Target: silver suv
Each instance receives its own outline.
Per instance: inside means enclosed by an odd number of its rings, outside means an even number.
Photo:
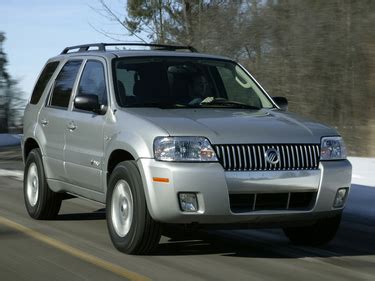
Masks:
[[[345,145],[336,130],[287,112],[287,99],[280,97],[271,98],[246,69],[231,59],[198,53],[191,47],[150,44],[118,44],[123,50],[114,49],[112,45],[100,43],[66,48],[60,55],[49,60],[40,75],[26,109],[24,121],[23,154],[25,162],[24,194],[27,211],[34,219],[51,219],[58,214],[62,200],[76,196],[86,198],[106,204],[108,229],[114,246],[121,251],[130,254],[145,254],[155,249],[164,230],[173,236],[175,229],[182,225],[186,228],[213,227],[245,228],[250,227],[281,227],[293,243],[317,245],[330,241],[338,229],[351,182],[351,165],[346,158]],[[148,47],[143,50],[125,49],[133,45]]]

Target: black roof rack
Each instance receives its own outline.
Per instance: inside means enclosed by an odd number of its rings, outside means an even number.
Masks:
[[[98,48],[94,50],[96,51],[106,51],[106,47],[109,46],[140,46],[151,47],[157,50],[175,51],[180,50],[188,50],[192,52],[199,52],[194,47],[190,46],[171,45],[147,43],[95,43],[91,44],[77,45],[75,46],[67,47],[60,53],[62,54],[66,54],[70,51],[76,49],[78,49],[77,53],[78,52],[84,52],[89,51],[90,48]]]

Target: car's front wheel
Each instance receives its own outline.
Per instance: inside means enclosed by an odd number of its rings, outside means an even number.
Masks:
[[[325,244],[331,241],[335,236],[339,227],[341,220],[341,214],[333,217],[321,219],[316,222],[312,225],[301,227],[283,228],[285,234],[289,239],[293,243],[299,245],[313,246],[317,246]]]
[[[52,191],[48,185],[45,176],[41,152],[39,148],[32,150],[29,154],[26,161],[24,173],[24,197],[26,209],[31,217],[35,219],[53,219],[58,213],[61,206],[63,195]]]
[[[115,247],[120,251],[129,254],[146,254],[152,252],[158,245],[161,235],[161,230],[160,223],[153,220],[149,213],[147,206],[141,177],[135,161],[125,161],[118,164],[112,173],[109,181],[106,200],[107,220],[107,225],[111,239]]]

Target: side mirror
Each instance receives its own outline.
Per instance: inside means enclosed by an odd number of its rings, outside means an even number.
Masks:
[[[288,110],[288,100],[284,97],[272,97],[273,101],[278,105],[281,110],[286,111]]]
[[[99,102],[98,96],[96,95],[86,94],[88,95],[79,95],[75,97],[74,102],[74,106],[75,108],[87,111],[91,111],[100,114],[102,114],[102,110],[100,105]]]

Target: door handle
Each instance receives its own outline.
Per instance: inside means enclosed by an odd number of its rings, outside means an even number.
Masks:
[[[41,122],[42,126],[47,126],[49,122],[48,120],[43,118],[42,120],[41,118],[40,124]]]
[[[74,131],[77,127],[75,123],[72,121],[67,125],[67,127],[70,131]]]

